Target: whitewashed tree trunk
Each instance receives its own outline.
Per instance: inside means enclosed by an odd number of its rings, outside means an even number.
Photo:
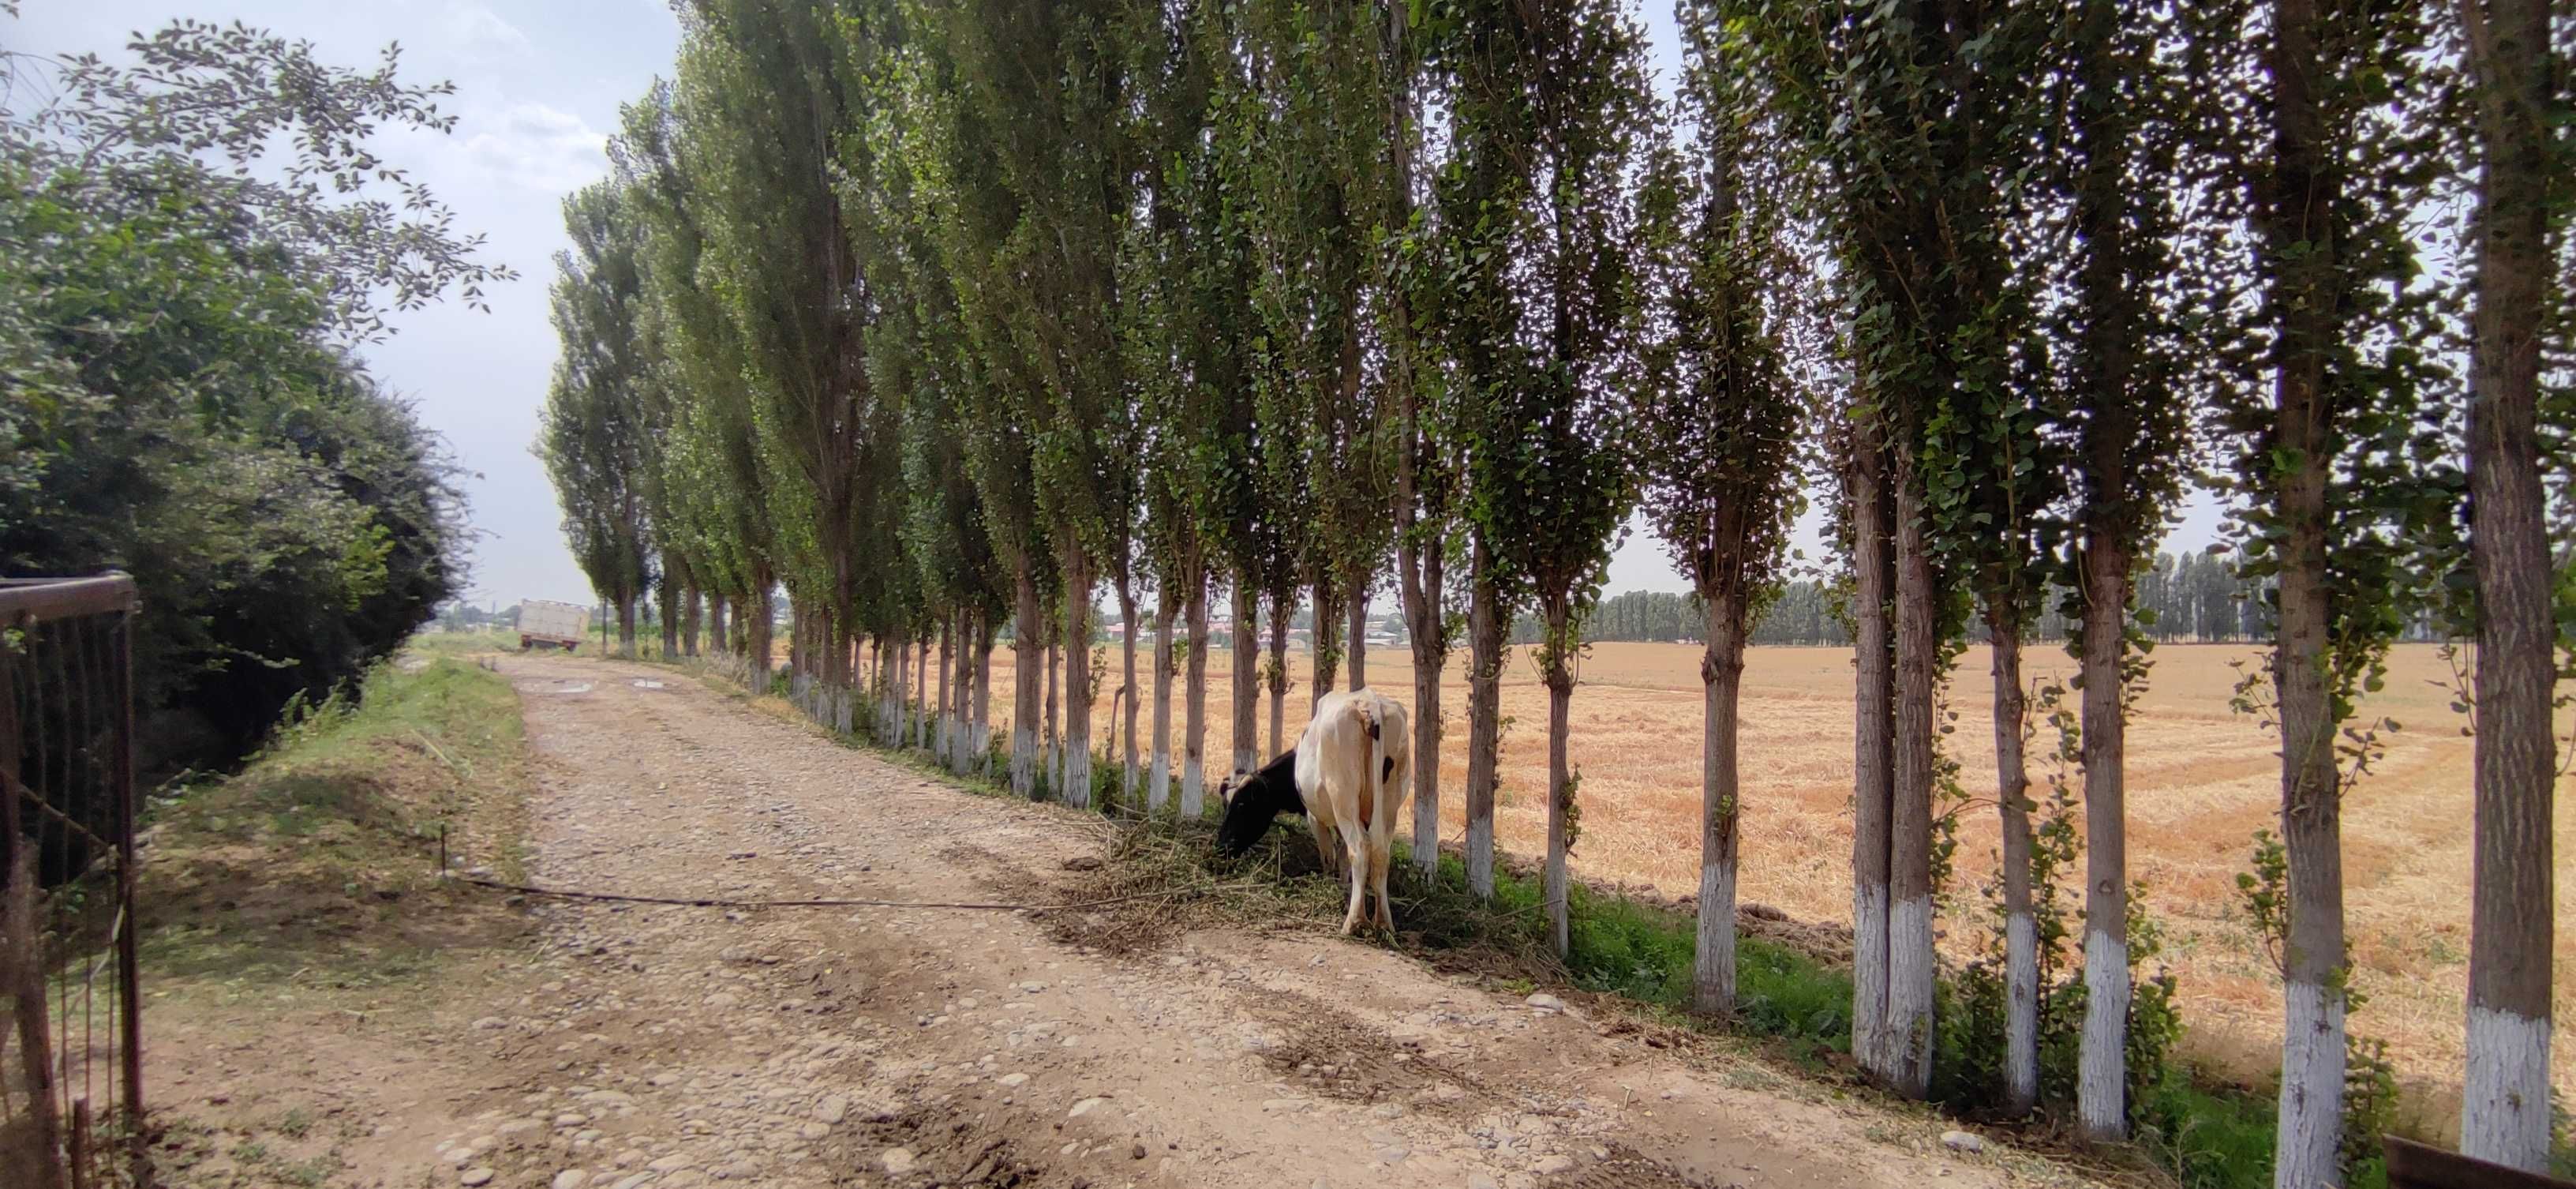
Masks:
[[[1016,613],[1014,645],[1015,680],[1010,779],[1013,793],[1026,799],[1035,797],[1039,754],[1038,728],[1041,721],[1039,699],[1043,684],[1042,671],[1045,666],[1037,630],[1040,618],[1039,601],[1030,559],[1021,558],[1017,567]]]
[[[2080,1040],[2077,1093],[2079,1132],[2096,1143],[2126,1140],[2126,1025],[2132,992],[2127,961],[2125,839],[2123,660],[2129,588],[2129,556],[2114,537],[2097,532],[2086,542],[2082,714],[2087,883],[2085,943],[2086,1013]]]
[[[1079,544],[1067,544],[1064,553],[1065,600],[1066,732],[1063,738],[1066,803],[1078,809],[1091,807],[1091,754],[1089,750],[1092,692],[1090,671],[1091,583],[1090,561]]]
[[[1152,757],[1147,789],[1147,810],[1152,816],[1161,816],[1169,803],[1172,771],[1171,737],[1172,683],[1174,663],[1172,629],[1179,593],[1168,576],[1160,583],[1154,620],[1155,641],[1152,665],[1153,672]]]
[[[1134,798],[1141,788],[1139,742],[1137,729],[1142,690],[1138,682],[1136,609],[1132,580],[1123,577],[1119,582],[1123,643],[1123,764],[1120,802],[1131,811]]]
[[[1185,680],[1185,718],[1180,813],[1186,820],[1197,820],[1205,813],[1205,762],[1207,725],[1207,670],[1211,646],[1208,610],[1208,576],[1202,564],[1193,562],[1185,601],[1190,639]],[[1238,708],[1237,721],[1248,721],[1248,710]],[[1242,640],[1246,629],[1238,628],[1237,639]]]
[[[1465,812],[1466,821],[1465,868],[1471,894],[1490,901],[1495,891],[1494,816],[1499,742],[1499,681],[1506,627],[1504,612],[1491,575],[1491,555],[1480,533],[1471,546],[1469,728]]]
[[[2554,630],[2538,421],[2539,347],[2544,315],[2567,301],[2552,279],[2548,232],[2553,155],[2547,117],[2563,108],[2566,66],[2551,53],[2552,21],[2567,8],[2540,0],[2463,0],[2481,148],[2468,440],[2472,550],[2479,606],[2476,689],[2474,880],[2461,1151],[2524,1172],[2546,1172],[2551,1157],[2550,1065],[2553,962]]]
[[[1892,513],[1884,476],[1884,458],[1866,429],[1857,432],[1851,476],[1855,542],[1855,754],[1853,1055],[1864,1074],[1885,1082],[1893,1073],[1885,1031],[1888,986],[1890,853],[1893,785],[1894,670],[1889,606],[1893,594]]]
[[[2011,612],[1990,606],[1993,719],[1998,774],[1997,795],[2001,840],[2001,882],[2006,920],[2004,1110],[2011,1117],[2025,1116],[2037,1105],[2039,1072],[2037,937],[2030,882],[2031,839],[2025,742],[2027,703],[2020,671],[2021,627]]]
[[[976,648],[977,654],[968,743],[970,749],[969,770],[989,773],[987,767],[991,744],[990,704],[991,662],[995,643],[996,627],[988,618],[976,623]]]
[[[1911,1099],[1928,1094],[1935,1036],[1936,981],[1931,874],[1935,704],[1940,677],[1935,599],[1920,477],[1914,474],[1911,449],[1896,451],[1896,690],[1893,791],[1890,839],[1887,1011],[1883,1036],[1890,1062],[1888,1088]]]
[[[1706,614],[1704,660],[1702,873],[1697,905],[1693,1005],[1700,1012],[1731,1015],[1736,1004],[1736,906],[1740,825],[1739,734],[1738,718],[1743,660],[1743,598],[1731,582],[1719,590],[1702,590]]]

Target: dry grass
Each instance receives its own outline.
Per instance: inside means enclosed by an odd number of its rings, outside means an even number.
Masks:
[[[2251,834],[2274,823],[2278,799],[2276,743],[2254,718],[2230,711],[2237,662],[2257,656],[2249,646],[2171,645],[2159,649],[2129,731],[2130,867],[2170,930],[2167,960],[2180,977],[2192,1055],[2226,1075],[2259,1084],[2277,1064],[2278,990],[2262,951],[2235,909],[2234,875],[2245,868]],[[2364,710],[2402,722],[2383,762],[2353,790],[2345,811],[2347,915],[2360,986],[2370,997],[2354,1028],[2385,1040],[2427,1128],[2447,1127],[2459,1079],[2469,911],[2470,744],[2449,704],[2449,668],[2430,645],[2397,649],[2386,688]],[[1584,776],[1584,836],[1574,861],[1581,877],[1683,897],[1696,889],[1701,707],[1696,646],[1604,643],[1585,660],[1572,710],[1573,757]],[[1743,710],[1746,797],[1743,896],[1808,920],[1839,921],[1849,916],[1850,654],[1836,649],[1765,648],[1751,651]],[[1516,652],[1506,672],[1499,833],[1503,846],[1526,853],[1543,848],[1546,699],[1526,654]],[[1962,659],[1951,691],[1959,729],[1949,738],[1972,796],[1992,789],[1989,658],[1974,647]],[[1464,666],[1455,659],[1443,676],[1443,812],[1451,842],[1462,834]],[[2576,824],[2560,816],[2558,985],[2576,985]],[[1989,801],[1962,814],[1958,888],[1974,889],[1991,873],[1996,831]],[[1231,756],[1231,654],[1220,648],[1210,658],[1210,779]],[[1381,649],[1368,658],[1369,683],[1411,703],[1410,657]],[[1286,738],[1303,727],[1312,671],[1293,654]],[[2029,678],[2064,680],[2073,666],[2060,649],[2042,645],[2024,660]],[[1967,894],[1945,922],[1946,944],[1963,947],[1976,925],[1977,898]],[[1012,668],[1007,650],[995,658],[995,718],[1010,715]],[[2553,1062],[2559,1087],[2576,1094],[2576,1045],[2558,1045]],[[1092,729],[1099,740],[1121,665],[1113,649]],[[2561,1035],[2576,1029],[2576,1009],[2560,1008]],[[1150,705],[1137,722],[1150,741]]]

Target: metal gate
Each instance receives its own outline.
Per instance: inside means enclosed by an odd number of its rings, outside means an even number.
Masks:
[[[82,579],[0,580],[0,1168],[23,1168],[33,1189],[99,1189],[146,1180],[135,916],[135,820],[131,629],[138,598],[130,577],[113,575]]]

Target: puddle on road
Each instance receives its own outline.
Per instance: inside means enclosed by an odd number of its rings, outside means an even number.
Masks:
[[[589,682],[575,682],[554,681],[550,682],[516,682],[513,687],[524,693],[564,695],[573,695],[584,694],[592,691],[593,685]]]

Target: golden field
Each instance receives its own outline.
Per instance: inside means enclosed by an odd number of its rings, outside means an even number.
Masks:
[[[2269,962],[2236,908],[2235,874],[2247,868],[2253,832],[2273,825],[2279,797],[2275,742],[2253,717],[2230,710],[2238,663],[2259,655],[2245,644],[2160,646],[2129,730],[2130,867],[2168,931],[2164,961],[2178,978],[2193,1054],[2222,1073],[2258,1085],[2277,1067],[2279,995]],[[2367,700],[2363,717],[2398,719],[2384,759],[2350,794],[2343,812],[2348,930],[2366,1005],[2353,1019],[2357,1034],[2383,1039],[2427,1126],[2454,1115],[2468,950],[2472,749],[2450,704],[2451,669],[2431,644],[2397,648],[2384,692]],[[1571,710],[1571,757],[1583,775],[1583,833],[1572,864],[1582,878],[1686,897],[1697,890],[1701,703],[1697,645],[1597,644],[1584,659]],[[1743,704],[1743,895],[1809,921],[1849,920],[1852,663],[1848,650],[1785,647],[1750,650]],[[1953,676],[1950,699],[1959,721],[1948,741],[1974,805],[1962,811],[1954,901],[1942,925],[1946,947],[1964,953],[1983,920],[1979,889],[1996,861],[1989,657],[1971,647]],[[1505,676],[1498,833],[1503,847],[1529,855],[1544,851],[1546,698],[1527,653],[1516,650]],[[2558,814],[2556,1085],[2576,1095],[2576,824],[2576,820]],[[1449,842],[1461,837],[1465,695],[1464,661],[1456,657],[1443,675],[1442,804]],[[1210,654],[1210,781],[1231,756],[1230,651]],[[1413,678],[1406,651],[1377,649],[1366,660],[1369,684],[1410,705]],[[1286,737],[1301,729],[1311,687],[1308,657],[1293,651]],[[2065,680],[2074,666],[2058,645],[2038,645],[2025,655],[2025,678]],[[1012,667],[1007,648],[995,656],[992,706],[997,725],[1010,716]],[[1122,663],[1112,647],[1092,731],[1097,742]],[[2053,737],[2032,744],[2034,780],[2044,779]],[[1137,721],[1150,746],[1150,704]]]

